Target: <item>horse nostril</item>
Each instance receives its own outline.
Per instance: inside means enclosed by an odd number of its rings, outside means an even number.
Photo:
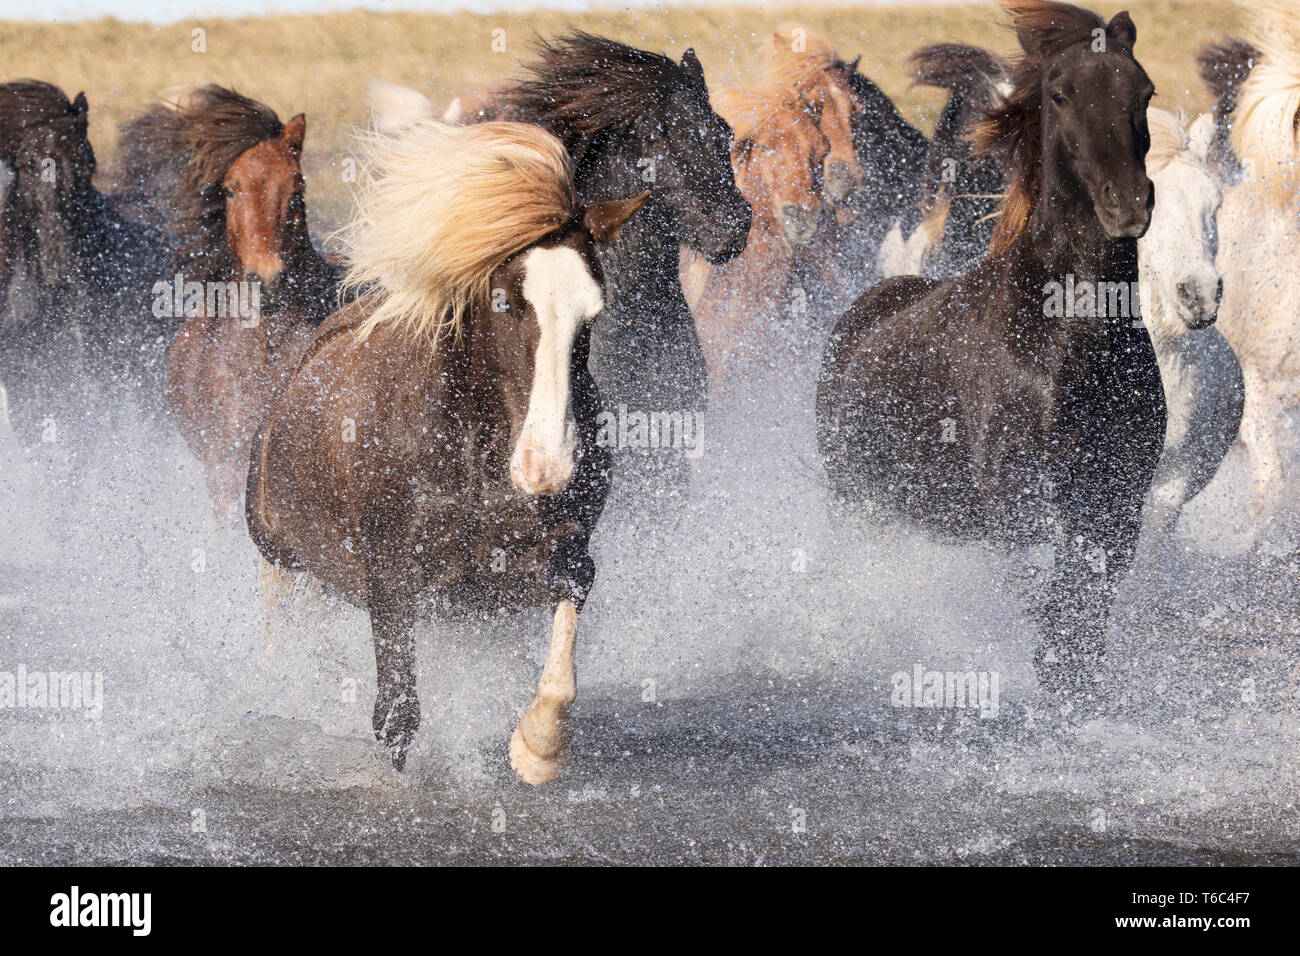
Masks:
[[[1215,298],[1215,304],[1216,310],[1221,303],[1223,291],[1223,282],[1222,278],[1219,278],[1216,283]]]

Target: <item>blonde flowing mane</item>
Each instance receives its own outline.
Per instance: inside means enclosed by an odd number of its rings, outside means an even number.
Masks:
[[[1148,107],[1147,117],[1150,136],[1150,146],[1146,159],[1146,167],[1148,174],[1153,174],[1163,169],[1188,147],[1188,133],[1181,116],[1155,107]]]
[[[1300,170],[1300,11],[1293,0],[1252,0],[1246,8],[1251,16],[1247,37],[1260,51],[1260,57],[1241,87],[1235,112],[1231,137],[1233,148],[1242,162],[1248,178],[1277,182],[1280,198],[1294,189]]]
[[[794,24],[784,24],[773,34],[771,55],[760,83],[748,88],[728,87],[715,90],[710,96],[713,107],[731,126],[738,142],[752,139],[765,125],[787,117],[783,115],[803,108],[802,100],[814,86],[823,81],[826,72],[840,65],[840,61],[830,43],[812,30]]]
[[[428,118],[393,135],[371,131],[360,133],[366,158],[354,221],[341,233],[351,263],[344,285],[371,298],[374,309],[357,334],[361,340],[383,322],[436,344],[446,335],[458,336],[464,314],[489,295],[489,278],[502,262],[565,224],[578,208],[569,157],[559,140],[539,127],[517,123],[495,122],[456,128]]]

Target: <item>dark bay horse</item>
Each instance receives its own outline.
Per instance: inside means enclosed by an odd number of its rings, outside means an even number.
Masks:
[[[399,771],[420,721],[412,631],[432,596],[441,604],[485,610],[552,609],[553,642],[537,690],[511,741],[510,760],[522,780],[539,785],[559,775],[569,755],[567,715],[575,694],[573,659],[577,615],[595,578],[587,543],[608,495],[611,452],[595,442],[601,399],[587,365],[593,321],[604,305],[596,247],[611,242],[649,194],[584,205],[574,191],[570,161],[560,141],[536,126],[506,122],[455,128],[427,119],[393,136],[374,134],[356,222],[348,236],[349,284],[369,290],[320,326],[313,343],[273,402],[255,438],[245,501],[249,530],[264,557],[283,569],[308,570],[331,590],[370,612],[379,686],[373,725]]]
[[[1118,582],[1135,554],[1145,497],[1162,449],[1166,415],[1161,379],[1152,345],[1128,299],[1137,277],[1136,241],[1148,227],[1154,196],[1143,162],[1149,143],[1145,109],[1154,89],[1132,52],[1137,30],[1126,12],[1106,22],[1090,11],[1049,0],[1000,0],[1012,18],[1024,54],[1013,70],[1011,95],[978,127],[976,145],[981,152],[1005,151],[1012,177],[989,254],[958,280],[945,281],[909,276],[881,281],[841,318],[825,355],[816,398],[818,441],[829,480],[838,497],[851,506],[872,502],[945,536],[1013,541],[1052,540],[1057,546],[1046,598],[1036,610],[1043,642],[1035,659],[1041,678],[1054,687],[1089,682],[1103,648],[1106,623]],[[1071,289],[1071,308],[1059,309],[1062,287]]]
[[[181,434],[202,463],[214,506],[221,515],[235,506],[245,483],[250,443],[276,385],[305,349],[314,329],[337,305],[337,270],[316,253],[308,234],[301,156],[307,123],[302,113],[283,124],[268,106],[225,88],[211,85],[187,90],[168,103],[156,105],[123,128],[122,143],[125,182],[165,215],[179,248],[172,268],[157,277],[156,293],[159,310],[183,318],[184,323],[171,348],[167,369],[167,396]]]
[[[59,88],[39,80],[21,80],[0,85],[0,308],[0,379],[7,387],[10,407],[25,436],[46,417],[81,416],[83,398],[74,398],[83,371],[135,391],[158,379],[165,339],[174,326],[151,316],[148,290],[167,255],[165,239],[158,232],[122,219],[109,199],[92,184],[97,162],[87,134],[88,106],[84,92],[71,101]]]

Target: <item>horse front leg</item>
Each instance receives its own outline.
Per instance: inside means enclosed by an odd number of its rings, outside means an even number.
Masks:
[[[549,595],[555,603],[551,643],[536,692],[513,733],[509,748],[510,762],[521,780],[535,786],[554,780],[566,767],[569,759],[571,736],[569,713],[576,696],[576,680],[574,662],[578,613],[594,580],[595,566],[586,549],[587,537],[583,532],[565,541],[550,556],[547,572]]]
[[[1036,672],[1044,685],[1056,692],[1084,691],[1096,683],[1105,647],[1107,626],[1120,581],[1133,561],[1141,530],[1139,502],[1124,519],[1107,526],[1105,522],[1067,521],[1056,547],[1055,564],[1044,598],[1036,612],[1042,638],[1034,658]]]
[[[377,693],[372,725],[376,737],[386,748],[394,768],[400,772],[404,767],[407,750],[420,724],[420,705],[417,697],[413,629],[415,615],[413,602],[386,599],[371,603],[370,613],[376,661]]]
[[[538,785],[554,780],[566,767],[570,754],[569,712],[576,696],[576,679],[574,667],[574,652],[577,628],[577,605],[573,600],[563,599],[555,607],[551,644],[536,692],[512,735],[509,749],[510,761],[518,776],[526,783]]]

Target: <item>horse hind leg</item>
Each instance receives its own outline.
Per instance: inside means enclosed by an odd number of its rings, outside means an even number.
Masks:
[[[571,735],[568,715],[576,695],[574,660],[577,626],[577,607],[574,601],[566,599],[559,602],[554,615],[551,645],[536,693],[512,735],[509,748],[510,761],[520,779],[531,785],[540,785],[555,779],[565,768],[569,760]]]

